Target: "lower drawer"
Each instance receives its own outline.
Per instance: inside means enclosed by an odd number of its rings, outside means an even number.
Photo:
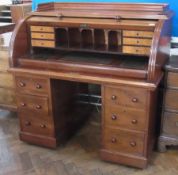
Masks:
[[[150,47],[144,47],[130,46],[123,46],[123,53],[137,54],[142,55],[149,55],[150,53]]]
[[[30,133],[39,135],[50,136],[54,136],[54,126],[51,120],[46,118],[45,116],[43,117],[44,116],[39,116],[35,114],[31,113],[20,113],[18,114],[20,121],[21,131]]]
[[[172,135],[176,135],[178,138],[178,114],[174,113],[165,112],[164,114],[163,129],[163,133],[165,134]]]
[[[103,142],[104,149],[106,149],[110,151],[120,152],[125,153],[137,155],[143,155],[144,149],[144,141],[145,135],[142,133],[127,131],[119,129],[109,128],[105,127],[104,129]]]
[[[165,95],[165,108],[171,110],[178,110],[178,99],[177,101],[178,97],[178,90],[175,90],[167,89]]]

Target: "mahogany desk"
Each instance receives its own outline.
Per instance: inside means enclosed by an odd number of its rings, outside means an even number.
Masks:
[[[149,156],[154,144],[155,138],[155,123],[157,119],[155,113],[157,106],[157,90],[160,82],[163,76],[162,68],[168,59],[170,42],[172,13],[169,9],[167,4],[151,4],[97,3],[49,3],[39,5],[38,10],[22,21],[16,28],[13,34],[11,45],[11,66],[10,70],[14,76],[16,87],[18,115],[20,120],[20,139],[33,144],[54,148],[59,144],[65,142],[69,137],[87,118],[91,110],[90,106],[80,102],[82,98],[90,96],[88,84],[97,84],[100,88],[100,93],[96,95],[101,98],[102,112],[100,157],[105,160],[132,166],[143,168],[148,164]]]

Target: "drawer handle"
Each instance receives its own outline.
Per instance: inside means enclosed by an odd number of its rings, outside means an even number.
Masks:
[[[133,98],[132,101],[133,102],[135,103],[139,101],[138,100],[137,98]]]
[[[25,126],[30,126],[31,124],[31,122],[27,121],[25,122]]]
[[[37,84],[36,87],[36,89],[41,89],[43,87],[39,84]]]
[[[111,117],[112,120],[117,120],[117,116],[113,114]]]
[[[113,95],[111,97],[112,100],[116,100],[117,98],[117,96]]]
[[[139,36],[139,33],[136,33],[137,36]]]
[[[41,37],[44,37],[44,35],[41,35]]]
[[[112,143],[116,143],[117,141],[117,139],[116,138],[112,138],[111,141]]]
[[[42,128],[46,128],[46,125],[42,124],[39,126]]]
[[[140,43],[137,39],[137,44],[139,44]]]
[[[25,87],[27,85],[23,82],[21,82],[19,84],[21,87]]]
[[[137,124],[138,122],[138,121],[134,119],[133,121],[132,119],[132,124]]]
[[[136,146],[136,142],[132,141],[134,142],[130,142],[130,146],[133,147],[134,147]]]
[[[22,102],[21,105],[23,107],[27,106],[26,105],[26,104]]]
[[[43,28],[40,28],[41,31],[43,31]]]
[[[43,107],[40,105],[36,105],[36,109],[41,109]]]

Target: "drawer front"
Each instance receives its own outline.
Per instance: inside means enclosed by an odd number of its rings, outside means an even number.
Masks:
[[[0,104],[7,105],[17,106],[16,105],[16,99],[15,92],[16,91],[5,88],[0,88]]]
[[[170,72],[168,72],[167,81],[167,86],[169,87],[173,87],[178,88],[178,73]]]
[[[19,116],[18,114],[20,121],[21,131],[30,133],[35,134],[47,136],[53,136],[54,134],[54,126],[51,121],[46,119],[41,119],[44,117],[39,117],[32,113],[28,113],[24,114],[25,113],[19,113]]]
[[[123,53],[137,54],[144,55],[149,55],[150,53],[150,47],[143,47],[129,46],[123,46]]]
[[[41,97],[29,95],[17,95],[17,101],[18,111],[29,111],[35,113],[42,113],[44,115],[48,115],[48,98],[44,97]]]
[[[128,153],[136,155],[143,155],[144,147],[144,134],[140,133],[136,133],[122,130],[118,129],[105,128],[104,133],[104,137],[103,142],[104,140],[103,146],[104,144],[105,149],[112,151],[120,152],[124,153]]]
[[[54,28],[53,27],[43,26],[30,26],[31,31],[34,32],[52,32],[53,33],[54,32]]]
[[[19,92],[23,92],[29,94],[42,94],[46,95],[46,93],[48,93],[49,86],[48,81],[47,79],[43,79],[32,77],[34,78],[26,77],[17,76],[15,77],[16,81],[16,85],[17,89]]]
[[[124,30],[123,32],[123,36],[126,37],[139,37],[148,38],[152,38],[153,36],[153,32],[145,31],[132,31]]]
[[[105,103],[108,105],[117,105],[121,106],[137,108],[141,109],[145,109],[146,108],[147,92],[148,91],[137,88],[119,87],[115,88],[111,87],[105,87]]]
[[[123,107],[115,106],[106,106],[105,109],[105,116],[104,118],[105,126],[108,125],[112,126],[125,128],[130,129],[138,130],[142,131],[147,130],[146,123],[146,112],[142,110],[136,109],[131,109]]]
[[[55,37],[53,33],[33,33],[35,32],[31,33],[31,38],[36,39],[45,39],[54,40],[55,38]]]
[[[168,109],[174,110],[178,110],[178,91],[176,90],[172,90],[168,89],[166,90],[165,101],[165,108]]]
[[[174,113],[165,112],[164,114],[163,129],[163,133],[167,134],[174,135],[178,136],[178,114]]]
[[[131,45],[146,46],[151,46],[152,40],[150,39],[146,39],[132,38],[123,38],[123,44],[126,45]]]
[[[32,40],[31,42],[32,46],[37,47],[43,47],[54,48],[55,46],[55,41],[51,41],[41,40]]]

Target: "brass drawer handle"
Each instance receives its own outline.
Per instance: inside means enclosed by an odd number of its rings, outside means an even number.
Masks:
[[[117,98],[117,96],[113,95],[111,97],[112,100],[116,100]]]
[[[21,87],[25,87],[27,85],[23,82],[21,82],[19,84]]]
[[[39,84],[37,84],[36,87],[36,89],[41,89],[43,87]]]
[[[113,137],[111,140],[112,143],[116,143],[117,141],[117,139]]]
[[[137,124],[138,122],[138,121],[134,119],[133,121],[132,119],[132,124]]]
[[[137,98],[133,98],[132,101],[133,102],[135,103],[139,101],[138,100]]]
[[[27,106],[26,105],[26,104],[22,102],[21,105],[23,107]]]
[[[36,109],[41,109],[43,107],[40,105],[36,105]]]
[[[42,128],[46,128],[46,125],[42,124],[39,126]]]
[[[132,141],[134,142],[130,142],[130,146],[133,147],[134,147],[136,146],[136,142]]]
[[[30,126],[31,124],[31,122],[30,121],[26,121],[25,124],[25,126]]]
[[[117,120],[117,117],[114,113],[111,117],[112,120]]]

